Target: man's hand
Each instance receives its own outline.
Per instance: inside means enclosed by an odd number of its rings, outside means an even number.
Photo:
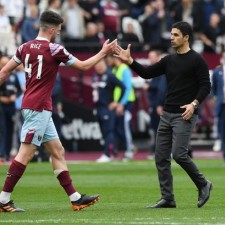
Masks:
[[[115,110],[118,104],[118,102],[112,102],[108,105],[108,109],[112,111]]]
[[[117,46],[114,52],[115,52],[114,56],[119,58],[124,62],[129,65],[132,64],[133,60],[133,59],[130,54],[130,52],[131,44],[129,44],[127,48],[128,49],[124,49],[118,45]]]
[[[117,46],[117,39],[116,39],[109,43],[109,39],[105,41],[101,50],[102,53],[106,55],[110,53],[113,53],[115,50]]]
[[[185,120],[189,120],[192,116],[194,112],[194,110],[195,110],[193,105],[191,103],[186,105],[179,107],[185,109],[185,111],[182,115],[183,119]]]
[[[160,116],[162,114],[163,110],[163,106],[159,105],[158,105],[156,109],[157,114]]]
[[[123,115],[124,111],[124,106],[121,104],[117,102],[112,102],[108,105],[108,109],[112,111],[115,110],[116,114],[116,115],[121,116],[119,115]]]
[[[121,116],[124,114],[124,106],[122,104],[118,103],[116,110],[116,115]]]

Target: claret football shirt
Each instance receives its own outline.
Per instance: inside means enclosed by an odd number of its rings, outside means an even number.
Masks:
[[[37,111],[52,110],[52,101],[51,97],[54,86],[59,65],[61,62],[68,66],[69,66],[75,62],[76,58],[69,53],[64,47],[58,44],[49,42],[46,38],[37,37],[36,39],[23,44],[17,49],[16,55],[12,58],[19,64],[23,63],[25,69],[26,75],[26,91],[25,91],[22,103],[22,109],[29,109]]]

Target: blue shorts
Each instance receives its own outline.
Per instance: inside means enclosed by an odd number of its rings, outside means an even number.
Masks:
[[[52,119],[52,113],[53,112],[44,110],[41,112],[36,111],[27,109],[23,109],[22,112],[22,116],[23,114],[24,121],[21,132],[21,136],[20,141],[24,143],[31,143],[37,146],[40,146],[41,144],[52,140],[59,139],[55,126]]]

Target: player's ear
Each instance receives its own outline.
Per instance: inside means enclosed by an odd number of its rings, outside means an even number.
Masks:
[[[55,28],[54,27],[50,27],[50,31],[49,29],[50,34],[53,34],[55,32]]]

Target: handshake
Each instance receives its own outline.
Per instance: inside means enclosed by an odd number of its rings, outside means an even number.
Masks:
[[[106,43],[104,43],[101,51],[106,55],[110,53],[114,55],[112,56],[119,58],[125,63],[129,65],[133,62],[133,58],[132,58],[130,53],[131,45],[132,44],[128,44],[128,45],[127,49],[123,49],[119,44],[118,46],[117,40],[118,39],[116,39],[109,43],[109,39],[104,42]]]

